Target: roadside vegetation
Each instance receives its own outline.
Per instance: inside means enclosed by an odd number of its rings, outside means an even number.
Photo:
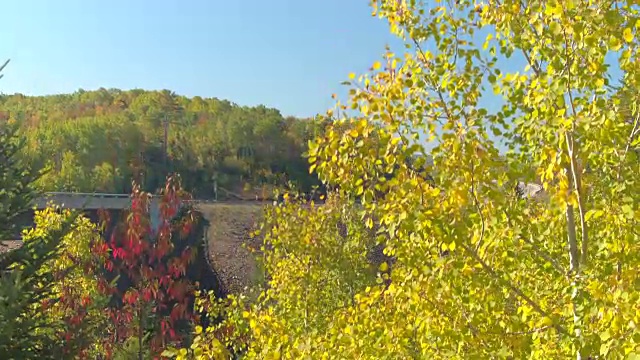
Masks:
[[[2,273],[0,292],[0,354],[7,359],[94,358],[99,354],[113,358],[234,359],[640,359],[640,282],[640,144],[638,4],[632,1],[577,0],[561,1],[451,1],[371,0],[373,14],[387,21],[391,31],[406,43],[405,54],[386,52],[364,75],[349,74],[350,96],[317,120],[324,129],[305,145],[306,170],[327,189],[322,205],[307,201],[304,192],[288,191],[280,202],[264,209],[253,243],[259,267],[253,287],[222,295],[187,277],[197,247],[188,235],[197,229],[196,210],[180,205],[198,185],[182,186],[195,179],[190,172],[162,179],[162,232],[149,228],[146,188],[133,181],[130,190],[134,201],[130,217],[110,236],[93,242],[93,226],[71,212],[42,211],[22,248],[0,255]],[[0,231],[43,189],[19,140],[3,126],[0,149],[0,187]],[[546,196],[538,199],[525,198],[517,189],[519,183],[540,183]],[[128,279],[127,286],[111,281],[115,272]],[[69,246],[68,237],[84,240]],[[425,140],[435,146],[425,151]]]

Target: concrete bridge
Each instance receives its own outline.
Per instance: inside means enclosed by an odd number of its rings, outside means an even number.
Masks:
[[[131,208],[131,201],[130,194],[96,193],[55,192],[50,192],[35,200],[33,205],[38,209],[42,209],[46,208],[52,203],[63,208],[73,209],[96,210],[102,209],[109,210],[121,210]],[[156,196],[151,199],[151,208],[157,207],[160,199]],[[208,200],[192,200],[188,203],[198,204],[215,202]]]
[[[96,210],[102,209],[109,210],[122,210],[131,208],[131,201],[130,194],[98,193],[55,192],[48,192],[42,197],[34,201],[34,204],[37,209],[46,209],[51,202],[63,208],[73,209]],[[545,196],[542,186],[538,184],[519,182],[517,185],[517,189],[524,198],[540,198]],[[155,196],[151,200],[150,209],[151,213],[158,210],[159,196]],[[220,203],[214,200],[191,200],[186,202],[196,205],[199,204],[216,203]]]
[[[50,192],[35,200],[33,205],[38,209],[43,209],[53,204],[63,208],[76,209],[96,210],[100,209],[117,210],[130,208],[131,204],[130,194],[87,193],[52,192]]]
[[[93,193],[52,192],[49,192],[34,201],[34,205],[37,210],[41,210],[46,208],[53,204],[63,208],[90,211],[104,210],[115,211],[125,210],[131,208],[131,198],[129,194]],[[152,228],[156,229],[158,222],[160,216],[159,207],[160,198],[156,196],[151,198],[150,207],[149,211],[151,216]],[[212,202],[207,200],[193,200],[188,203],[200,204]]]

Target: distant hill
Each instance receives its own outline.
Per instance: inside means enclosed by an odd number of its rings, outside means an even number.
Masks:
[[[146,190],[153,191],[163,184],[165,175],[171,171],[181,173],[186,188],[202,199],[214,197],[214,184],[230,191],[258,193],[290,182],[303,190],[319,183],[317,179],[308,173],[308,165],[302,155],[306,150],[307,141],[324,131],[326,125],[310,120],[284,116],[276,109],[263,106],[248,107],[215,98],[187,97],[178,95],[168,90],[159,91],[106,89],[102,88],[94,91],[80,90],[72,94],[30,97],[19,94],[0,96],[0,122],[17,123],[22,127],[27,142],[26,159],[38,167],[51,169],[39,184],[46,191],[67,191],[128,193],[131,189],[131,179],[137,179]]]

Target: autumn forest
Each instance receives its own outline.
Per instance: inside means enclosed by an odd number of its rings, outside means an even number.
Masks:
[[[319,183],[316,177],[309,174],[307,162],[303,156],[309,140],[323,131],[324,126],[318,121],[283,116],[278,110],[261,106],[252,107],[240,106],[226,100],[199,97],[187,98],[166,90],[159,91],[104,89],[93,91],[80,90],[71,94],[31,97],[18,94],[0,96],[0,120],[19,124],[27,142],[24,155],[29,163],[47,172],[38,182],[42,191],[54,191],[130,193],[132,179],[138,181],[144,189],[153,192],[163,184],[168,173],[175,172],[182,174],[185,188],[198,198],[209,199],[214,198],[214,184],[232,193],[271,196],[274,188],[291,186],[306,192]],[[219,191],[219,198],[229,197],[228,193]]]
[[[370,14],[383,20],[403,47],[400,54],[388,48],[367,66],[344,75],[348,93],[326,112],[311,119],[286,118],[276,108],[239,106],[227,100],[181,96],[169,91],[103,89],[48,96],[0,95],[0,238],[21,243],[0,253],[0,359],[200,360],[211,359],[423,359],[640,360],[640,35],[639,0],[370,0]],[[33,204],[43,191],[104,192],[131,194],[121,208],[94,212],[53,207],[33,211]],[[277,193],[279,202],[194,202],[190,199],[257,198]],[[20,241],[13,236],[19,214],[33,217],[33,224],[22,229]],[[238,57],[234,50],[225,49],[223,54]]]

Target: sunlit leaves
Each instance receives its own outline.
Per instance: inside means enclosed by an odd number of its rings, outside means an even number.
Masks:
[[[109,298],[102,293],[102,280],[99,276],[102,265],[107,256],[96,225],[84,216],[73,218],[71,212],[57,207],[36,211],[34,217],[34,227],[22,232],[24,243],[37,242],[62,230],[68,221],[75,219],[74,223],[62,239],[60,254],[46,262],[37,275],[44,277],[44,274],[53,273],[56,281],[53,285],[53,292],[49,298],[43,300],[35,310],[44,313],[46,317],[55,321],[65,321],[65,332],[54,334],[70,343],[78,342],[79,348],[73,350],[98,352],[103,350],[102,345],[96,338],[103,332],[108,319],[105,309]],[[48,329],[33,329],[34,335],[41,335]]]
[[[630,28],[625,28],[623,32],[623,39],[627,42],[629,43],[633,41],[634,37],[634,34],[632,29]]]
[[[631,65],[638,54],[628,24],[637,19],[637,10],[624,2],[588,1],[490,1],[486,3],[373,0],[374,14],[387,20],[391,31],[404,39],[410,50],[404,57],[387,51],[368,76],[352,77],[348,114],[339,105],[326,116],[334,121],[323,138],[309,145],[312,168],[328,186],[339,189],[330,199],[339,201],[318,208],[292,204],[275,208],[266,226],[265,259],[270,275],[269,287],[247,313],[252,337],[247,356],[265,358],[272,356],[376,359],[383,358],[427,358],[442,359],[499,358],[536,359],[588,357],[623,358],[638,351],[640,313],[635,310],[640,294],[634,277],[640,268],[638,218],[640,158],[629,150],[637,141],[637,108],[626,114],[609,87],[615,79],[605,59],[620,49],[624,97],[637,100],[638,68]],[[377,275],[365,277],[363,251],[380,242],[385,258],[371,269]],[[520,181],[541,183],[543,191],[530,198],[512,190]],[[338,218],[357,216],[359,224],[338,237],[333,228]],[[501,71],[497,58],[518,59],[525,63],[510,71]],[[434,143],[428,157],[418,139],[420,132]],[[376,232],[365,237],[360,226]],[[498,148],[500,140],[509,151]]]

